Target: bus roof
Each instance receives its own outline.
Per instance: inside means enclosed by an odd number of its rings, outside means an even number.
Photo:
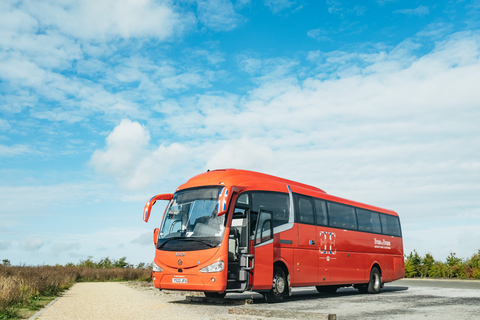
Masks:
[[[211,186],[218,185],[235,186],[240,187],[245,190],[261,190],[283,192],[288,192],[287,185],[291,188],[292,192],[320,198],[327,200],[338,202],[358,207],[390,214],[398,216],[394,211],[381,208],[342,198],[327,194],[324,190],[305,184],[271,175],[252,171],[235,169],[219,169],[206,172],[193,177],[184,184],[180,186],[177,190],[185,189],[203,186]]]

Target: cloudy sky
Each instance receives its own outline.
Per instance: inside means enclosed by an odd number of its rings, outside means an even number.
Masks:
[[[0,258],[29,265],[77,262],[92,255],[93,259],[126,257],[131,264],[153,259],[152,230],[159,225],[163,208],[157,205],[147,225],[141,220],[144,203],[155,194],[170,192],[191,177],[214,168],[240,168],[268,173],[320,187],[331,194],[395,210],[401,217],[406,252],[432,253],[437,260],[444,260],[451,251],[466,259],[480,248],[480,0],[424,1],[376,0],[363,1],[251,0],[84,0],[1,0],[0,5]]]

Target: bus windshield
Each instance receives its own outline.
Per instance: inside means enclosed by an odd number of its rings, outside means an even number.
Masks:
[[[172,201],[161,223],[157,245],[157,249],[169,251],[182,250],[201,250],[216,247],[220,244],[224,233],[225,225],[225,215],[217,216],[218,209],[219,197],[222,187],[204,187],[179,191],[175,193]]]

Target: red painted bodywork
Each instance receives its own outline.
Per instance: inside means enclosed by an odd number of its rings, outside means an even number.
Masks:
[[[404,274],[403,243],[402,238],[334,228],[299,224],[295,223],[291,229],[275,234],[272,243],[255,248],[259,254],[255,256],[255,268],[249,289],[262,291],[271,288],[274,263],[282,263],[287,269],[291,287],[318,285],[331,285],[360,284],[368,282],[371,268],[376,264],[380,267],[383,283],[403,278]],[[333,196],[315,187],[265,174],[243,170],[227,169],[211,171],[195,176],[179,187],[176,191],[196,187],[221,185],[232,189],[232,193],[227,211],[228,218],[222,243],[219,247],[206,250],[182,252],[182,272],[178,272],[178,252],[156,250],[154,262],[164,271],[153,273],[153,281],[156,288],[164,289],[224,292],[227,286],[228,238],[235,202],[240,192],[261,190],[288,193],[287,184],[292,192],[354,206],[396,216],[394,211],[384,209]],[[322,239],[321,232],[334,233],[335,254],[319,254],[322,245],[331,244],[331,240]],[[200,269],[217,261],[225,261],[225,268],[221,273],[200,273]],[[374,240],[391,242],[389,248],[374,248]],[[172,278],[187,278],[187,283],[173,283]],[[309,244],[310,239],[314,241],[315,245]],[[168,199],[165,195],[159,198]]]

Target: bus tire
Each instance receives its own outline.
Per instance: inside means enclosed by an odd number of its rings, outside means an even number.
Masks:
[[[288,294],[288,285],[287,278],[283,269],[277,266],[274,267],[274,268],[272,289],[264,294],[265,300],[269,303],[274,303],[282,301]]]
[[[377,267],[373,267],[371,271],[370,278],[367,289],[368,293],[375,294],[379,292],[381,287],[382,287],[382,279],[381,274]]]
[[[204,295],[208,298],[216,298],[221,299],[225,297],[226,293],[224,292],[225,293],[211,292],[204,292]]]
[[[330,294],[334,294],[337,290],[338,288],[335,286],[316,286],[317,291],[320,293]]]

